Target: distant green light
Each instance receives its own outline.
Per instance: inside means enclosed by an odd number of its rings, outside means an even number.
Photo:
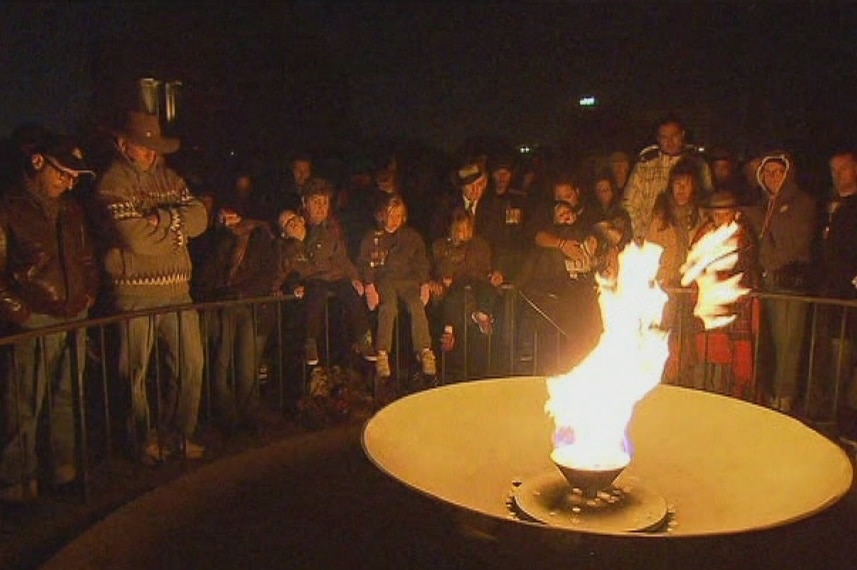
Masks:
[[[579,99],[579,106],[584,107],[595,107],[598,103],[597,99],[593,96],[586,96],[588,97],[583,97]]]

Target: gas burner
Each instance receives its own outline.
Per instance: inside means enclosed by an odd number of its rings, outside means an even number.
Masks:
[[[591,493],[572,487],[560,472],[549,471],[526,480],[516,487],[510,495],[512,506],[517,510],[520,519],[577,531],[610,534],[628,532],[656,532],[664,529],[670,511],[665,498],[639,484],[632,485],[624,482],[621,478],[607,488]]]

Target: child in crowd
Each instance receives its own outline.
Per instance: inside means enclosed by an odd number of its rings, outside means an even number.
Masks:
[[[440,303],[444,331],[441,341],[442,350],[446,352],[453,350],[456,332],[460,332],[465,324],[463,315],[468,315],[484,334],[491,334],[493,325],[493,309],[497,296],[496,287],[502,284],[502,275],[492,270],[491,247],[482,237],[474,235],[473,221],[463,208],[453,211],[449,235],[434,242],[432,248],[436,279],[431,286],[432,294]],[[467,295],[466,286],[471,287],[472,295]]]
[[[365,287],[366,302],[370,310],[378,309],[377,352],[376,370],[379,377],[390,377],[389,354],[392,344],[394,323],[398,313],[399,300],[403,301],[410,316],[412,341],[425,375],[433,377],[436,373],[436,359],[431,347],[431,339],[425,306],[429,298],[429,262],[423,240],[419,233],[406,225],[407,207],[399,195],[391,195],[381,207],[379,213],[381,228],[368,233],[361,242],[358,265]]]

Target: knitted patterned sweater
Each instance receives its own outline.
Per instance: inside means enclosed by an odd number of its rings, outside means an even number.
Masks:
[[[205,205],[191,194],[184,180],[177,174],[166,166],[161,156],[150,169],[144,171],[121,156],[113,162],[98,183],[97,194],[104,211],[105,237],[108,241],[104,262],[104,267],[116,296],[173,297],[188,293],[192,267],[188,246],[188,240],[201,234],[206,228],[208,220]]]

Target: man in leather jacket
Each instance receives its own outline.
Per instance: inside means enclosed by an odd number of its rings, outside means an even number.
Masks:
[[[85,318],[96,297],[98,273],[82,209],[67,192],[83,173],[92,174],[85,166],[81,152],[66,138],[43,131],[22,147],[23,171],[19,181],[9,187],[0,202],[0,321],[6,333],[16,333],[65,323]],[[82,379],[85,329],[51,334],[20,341],[6,347],[2,386],[3,446],[0,461],[0,501],[22,501],[37,495],[36,472],[52,473],[51,485],[63,485],[76,480],[72,372]],[[37,464],[36,444],[38,440],[50,441],[49,457],[51,464],[40,468]],[[52,431],[47,439],[37,434],[42,411],[51,416],[44,424]]]

